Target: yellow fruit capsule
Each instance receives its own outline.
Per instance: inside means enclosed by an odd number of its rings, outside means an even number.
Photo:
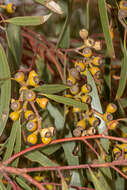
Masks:
[[[11,14],[13,14],[15,11],[16,7],[14,3],[8,3],[6,6],[6,11]]]
[[[11,102],[11,109],[14,111],[16,111],[20,109],[21,107],[20,101],[18,100],[14,100],[14,98]]]
[[[66,116],[69,112],[69,107],[66,106],[65,110],[65,114]]]
[[[79,72],[78,72],[76,68],[73,68],[69,70],[69,76],[75,78],[73,79],[79,80],[80,78]]]
[[[100,41],[96,41],[93,47],[96,51],[100,51],[102,49],[102,45]]]
[[[77,107],[73,107],[73,110],[71,110],[75,113],[80,113],[82,110],[81,109]]]
[[[33,70],[29,73],[27,83],[27,85],[33,86],[37,86],[39,82],[39,77],[37,73]]]
[[[42,130],[41,128],[40,135],[41,137],[45,137],[46,138],[51,137],[51,133],[49,129],[50,128],[43,128]]]
[[[54,188],[54,186],[50,184],[45,185],[46,189],[49,190],[53,190]]]
[[[94,77],[99,78],[101,77],[101,72],[100,68],[96,67],[91,67],[89,70]]]
[[[81,98],[82,102],[89,104],[91,104],[92,100],[92,97],[86,94],[87,95],[82,96]]]
[[[117,108],[117,106],[115,104],[112,103],[108,104],[108,105],[106,109],[106,112],[111,113],[112,113],[116,112]]]
[[[97,127],[100,123],[100,120],[97,118],[93,116],[88,119],[91,126],[92,125],[93,127]]]
[[[65,97],[72,98],[72,95],[70,94],[66,94]]]
[[[121,150],[119,148],[115,147],[113,150],[113,153],[115,157],[115,159],[118,159],[121,155]]]
[[[78,84],[73,85],[70,89],[70,92],[74,95],[78,94],[80,89],[79,88]]]
[[[81,92],[83,93],[87,93],[91,92],[92,88],[89,84],[84,84],[81,88]]]
[[[77,127],[80,127],[84,129],[86,128],[86,120],[82,119],[84,120],[79,120],[81,121],[77,122]]]
[[[46,109],[46,108],[48,104],[48,99],[46,98],[36,98],[36,101],[38,104],[42,109]]]
[[[22,86],[19,90],[19,92],[20,94],[26,91],[27,90],[29,89],[25,86]]]
[[[86,77],[87,75],[87,70],[82,71],[84,72],[80,72],[81,75]]]
[[[20,116],[20,112],[18,111],[13,111],[15,112],[11,112],[9,116],[11,119],[11,120],[15,121],[18,120]]]
[[[117,144],[117,147],[124,151],[125,152],[127,152],[127,144]]]
[[[110,130],[114,130],[117,129],[118,125],[119,125],[118,121],[113,121],[115,122],[110,121],[109,123],[108,121],[108,125]]]
[[[24,82],[25,77],[23,72],[17,72],[14,77],[15,80],[20,83],[20,82]]]
[[[70,86],[74,85],[76,83],[76,79],[73,77],[71,76],[67,78],[67,85]]]
[[[127,10],[127,1],[120,1],[119,5],[120,9],[122,9]]]
[[[93,48],[93,47],[95,44],[95,40],[91,38],[88,38],[84,41],[86,46],[89,47]]]
[[[113,120],[113,115],[107,112],[103,114],[103,118],[105,122],[109,122],[109,121]]]
[[[114,29],[112,27],[110,30],[111,39],[113,40],[114,36]]]
[[[26,129],[31,132],[35,131],[37,128],[37,123],[32,121],[29,121],[26,126]]]
[[[75,62],[75,67],[78,72],[83,72],[85,69],[85,64],[82,62]]]
[[[41,139],[44,144],[49,144],[51,142],[52,138],[51,137],[45,138],[47,137],[42,137]]]
[[[93,59],[92,57],[92,62],[95,66],[99,66],[103,64],[101,63],[103,63],[101,58],[99,57],[94,57]]]
[[[124,157],[127,161],[127,153],[126,154],[125,152]]]
[[[27,101],[34,101],[36,97],[36,93],[35,92],[31,90],[27,90],[25,96]]]
[[[122,170],[126,175],[127,173],[127,166],[123,167],[122,166]]]
[[[27,142],[31,144],[36,144],[38,139],[36,134],[34,133],[30,134],[27,138]]]
[[[31,110],[26,110],[25,113],[25,119],[29,120],[33,120],[35,117],[35,115],[33,111]]]
[[[83,53],[82,53],[84,57],[89,58],[92,56],[92,50],[89,48],[84,48],[83,51]]]

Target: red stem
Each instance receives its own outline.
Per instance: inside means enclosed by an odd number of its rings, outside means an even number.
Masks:
[[[125,143],[127,143],[127,139],[126,138],[122,138],[109,136],[95,135],[90,135],[92,136],[78,137],[73,137],[60,139],[54,140],[49,144],[54,144],[66,142],[71,141],[84,141],[84,139],[91,139],[102,138],[114,140],[119,141]],[[47,145],[42,143],[40,144],[36,144],[38,145],[33,146],[21,151],[22,152],[20,152],[16,154],[15,154],[3,163],[5,165],[9,164],[11,162],[18,157],[26,153],[39,148],[44,147]]]

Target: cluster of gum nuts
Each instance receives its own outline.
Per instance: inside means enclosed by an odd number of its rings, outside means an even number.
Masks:
[[[27,137],[27,142],[31,144],[36,144],[38,140],[38,134],[40,134],[41,140],[44,144],[47,144],[51,142],[53,135],[54,137],[55,130],[54,126],[50,126],[42,127],[42,117],[40,117],[40,116],[37,109],[38,107],[44,110],[45,110],[48,104],[48,99],[44,97],[40,97],[40,95],[36,94],[33,89],[32,87],[36,87],[39,86],[39,79],[38,74],[34,71],[36,70],[31,70],[28,75],[27,80],[25,80],[25,76],[23,72],[17,72],[14,77],[13,80],[17,81],[20,85],[19,93],[20,95],[18,100],[12,99],[11,100],[11,109],[14,110],[10,113],[9,117],[14,121],[19,120],[17,119],[22,118],[23,122],[26,122],[26,126],[25,124],[26,130],[30,133]]]
[[[113,155],[114,153],[115,160],[118,160],[122,158],[120,157],[125,157],[123,158],[127,160],[127,144],[123,143],[121,144],[116,144],[114,148],[113,149]],[[126,175],[127,173],[127,166],[123,166],[122,169],[122,170]]]
[[[76,125],[76,127],[73,131],[74,136],[79,136],[92,135],[96,133],[96,128],[100,123],[100,118],[96,117],[91,107],[92,98],[89,94],[92,90],[91,86],[87,83],[87,70],[89,71],[95,80],[97,79],[99,80],[101,76],[101,71],[100,66],[101,66],[103,62],[101,57],[99,56],[94,56],[92,51],[96,51],[101,50],[101,45],[100,41],[96,41],[93,39],[88,37],[88,32],[85,28],[80,31],[80,36],[83,40],[84,42],[83,46],[77,48],[79,54],[83,56],[84,57],[80,60],[76,60],[74,63],[74,68],[69,69],[69,75],[67,79],[67,85],[70,87],[67,94],[66,93],[66,97],[76,99],[74,100],[79,100],[80,102],[87,103],[88,105],[88,110],[84,113],[80,108],[74,107],[73,106],[72,112],[78,114],[78,120],[79,120]],[[110,128],[111,129],[115,128],[118,124],[117,122],[110,123],[113,119],[112,113],[114,113],[117,109],[116,105],[112,103],[111,103],[106,107],[106,112],[102,115],[103,114],[98,114],[98,116],[102,118]],[[66,112],[66,114],[68,114],[71,108],[67,107]]]

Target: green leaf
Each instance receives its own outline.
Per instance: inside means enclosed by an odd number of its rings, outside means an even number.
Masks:
[[[98,171],[99,177],[98,178],[101,183],[102,183],[104,188],[110,190],[114,189],[114,183],[110,169],[111,168],[100,168]],[[106,162],[104,160],[100,158],[99,161],[100,165],[101,164]]]
[[[38,87],[31,89],[38,92],[46,93],[47,94],[51,94],[60,92],[69,88],[68,86],[60,84],[49,84],[45,85],[39,86]]]
[[[122,95],[124,91],[126,85],[127,77],[127,51],[122,45],[123,56],[124,54],[123,62],[121,68],[120,78],[119,85],[116,95],[116,99],[119,99]]]
[[[102,186],[103,188],[103,190],[106,190],[104,186],[102,185],[104,184],[101,184],[100,180],[98,180],[92,171],[93,170],[89,170],[90,173],[93,180],[92,181],[96,190],[102,190]]]
[[[123,98],[118,100],[120,101],[122,107],[125,108],[127,107],[127,98]]]
[[[57,151],[57,150],[61,148],[61,144],[55,144],[53,145],[52,145],[48,147],[46,146],[47,147],[42,147],[44,148],[40,150],[41,152],[47,155],[50,155]]]
[[[75,142],[65,142],[67,143],[62,143],[62,147],[63,147],[66,159],[67,159],[68,165],[79,165],[79,160],[78,156],[74,156],[72,152],[75,146]],[[50,103],[49,102],[47,108],[49,112],[54,119],[55,126],[57,131],[62,130],[64,130],[64,118],[58,109]],[[80,172],[78,172],[74,170],[72,173],[71,181],[70,184],[75,185],[82,186],[81,179],[81,177]],[[71,131],[69,130],[69,133],[64,136],[66,137],[72,137]],[[69,126],[67,125],[65,126],[69,129]],[[72,189],[74,188],[70,188],[70,190]]]
[[[98,0],[98,4],[100,16],[102,27],[103,31],[107,46],[108,53],[111,57],[115,57],[115,54],[113,46],[111,37],[110,33],[109,22],[107,13],[106,2],[105,0]]]
[[[51,160],[46,156],[38,151],[34,151],[34,152],[27,153],[25,156],[25,157],[33,162],[36,162],[42,165],[43,166],[58,166],[58,164],[57,164]]]
[[[12,126],[11,132],[9,138],[6,148],[7,148],[6,151],[5,155],[4,156],[3,161],[4,161],[11,157],[12,154],[14,149],[14,146],[16,138],[17,130],[19,126],[19,121],[18,120],[14,122]]]
[[[88,84],[90,84],[92,88],[92,90],[89,94],[92,98],[92,102],[91,104],[92,108],[96,110],[98,112],[102,114],[103,114],[103,113],[99,97],[95,82],[94,81],[94,80],[90,72],[87,70],[87,76]],[[103,133],[103,132],[106,128],[105,122],[99,117],[97,116],[100,120],[101,122],[99,126],[98,125],[98,130],[99,134]],[[101,139],[102,144],[106,151],[108,151],[109,145],[109,141],[106,139]]]
[[[43,0],[34,0],[37,2],[45,6],[50,10],[54,12],[54,13],[61,14],[63,13],[61,7],[60,8],[59,4],[52,0],[47,0],[49,1]]]
[[[16,177],[16,180],[19,185],[25,190],[32,190],[29,185],[27,185],[26,181],[25,181],[20,177]]]
[[[17,128],[16,138],[15,143],[14,152],[15,154],[19,152],[20,152],[21,148],[21,125],[19,119],[17,122],[18,127]],[[12,164],[12,167],[17,167],[18,166],[19,158],[18,158],[14,160]]]
[[[6,125],[6,124],[8,117],[9,111],[9,107],[11,95],[11,89],[10,72],[6,56],[3,48],[0,43],[0,69],[1,67],[0,72],[0,78],[7,78],[7,80],[2,80],[2,84],[0,86],[1,93],[0,100],[0,137],[2,133]]]
[[[40,25],[44,23],[48,20],[51,15],[51,12],[50,14],[43,16],[31,16],[17,17],[12,18],[5,20],[5,22],[12,23],[19,26],[31,26],[29,25],[33,26]]]
[[[66,40],[70,40],[70,33],[69,24],[71,19],[72,11],[73,0],[68,0],[67,3],[67,13],[66,18],[61,31],[58,39],[57,46],[56,46],[57,48],[62,47],[63,47],[67,48],[69,45],[70,43]]]
[[[47,97],[48,98],[53,100],[59,103],[60,103],[70,106],[81,108],[83,110],[87,110],[88,107],[87,104],[83,103],[73,99],[66,97],[56,95],[42,94],[42,95]]]
[[[65,180],[64,179],[60,180],[62,181],[62,190],[69,190],[68,186]]]
[[[124,180],[127,180],[122,177],[117,173],[116,174],[115,186],[115,190],[122,190],[126,189],[126,181]]]
[[[6,34],[8,45],[9,50],[13,56],[15,60],[15,62],[17,66],[18,68],[21,63],[22,47],[22,40],[21,29],[20,27],[13,24],[9,24],[6,31]]]
[[[2,182],[1,180],[0,182],[0,190],[7,190],[3,183]]]

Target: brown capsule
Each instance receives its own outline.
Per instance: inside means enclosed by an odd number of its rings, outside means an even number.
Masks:
[[[80,37],[84,40],[88,37],[88,31],[85,29],[81,29],[79,33]]]
[[[88,130],[84,130],[82,133],[82,137],[83,136],[93,135],[96,134],[96,129],[94,127],[90,127]]]
[[[87,58],[90,58],[92,55],[92,50],[91,49],[87,47],[88,48],[84,48],[83,51],[83,56]]]
[[[79,88],[78,84],[73,85],[70,89],[70,92],[74,95],[78,94],[80,89]]]
[[[73,68],[69,70],[69,75],[76,79],[77,80],[81,79],[80,78],[80,75],[76,68]]]
[[[82,133],[82,129],[83,131],[82,127],[79,127],[73,130],[73,135],[76,137],[80,137]]]
[[[52,137],[53,137],[56,131],[55,127],[51,126],[49,127],[48,128],[50,132]]]
[[[51,133],[49,129],[50,128],[45,128],[41,129],[40,133],[41,137],[42,137],[46,138],[51,137]]]
[[[92,48],[95,44],[95,40],[91,38],[89,38],[85,40],[85,44],[87,47],[91,47]]]
[[[102,43],[100,41],[96,41],[93,47],[96,51],[100,51],[102,48]]]

